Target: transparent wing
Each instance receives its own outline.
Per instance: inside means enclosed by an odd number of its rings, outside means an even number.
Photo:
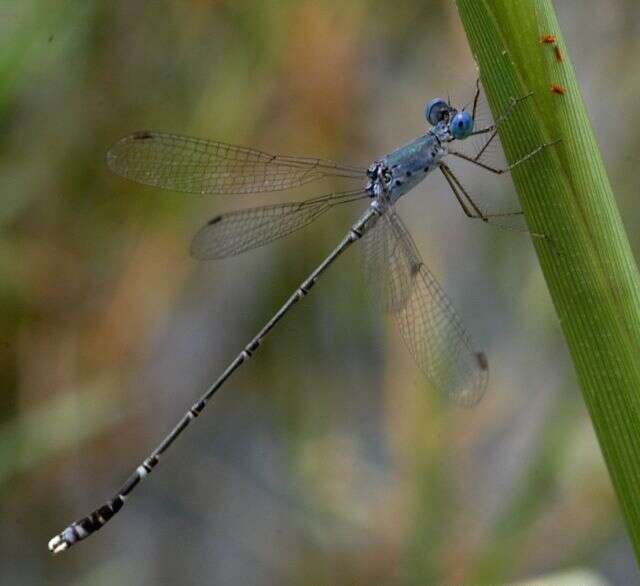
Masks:
[[[379,218],[376,224],[366,232],[362,239],[363,245],[363,271],[367,285],[367,291],[385,312],[394,312],[404,307],[413,287],[415,280],[416,267],[411,265],[411,258],[404,253],[388,219],[384,216]]]
[[[254,149],[235,146],[220,142],[159,132],[141,131],[122,138],[111,147],[107,155],[107,164],[113,172],[136,182],[166,189],[197,194],[242,194],[277,191],[297,186],[326,177],[366,178],[366,170],[355,167],[345,166],[326,160],[273,155]]]
[[[304,201],[264,206],[242,210],[216,216],[198,231],[191,244],[191,255],[195,258],[202,260],[218,259],[234,255],[261,246],[290,234],[305,226],[334,206],[368,198],[368,193],[361,189],[327,195]]]
[[[459,404],[465,406],[472,406],[480,400],[485,393],[488,377],[488,365],[485,354],[475,349],[453,305],[433,275],[423,263],[411,236],[394,210],[390,209],[372,230],[384,229],[387,233],[386,240],[396,242],[386,249],[393,254],[388,257],[390,274],[395,272],[389,282],[399,284],[392,286],[391,292],[397,291],[396,304],[392,306],[393,314],[403,340],[417,364],[429,381],[439,390]]]

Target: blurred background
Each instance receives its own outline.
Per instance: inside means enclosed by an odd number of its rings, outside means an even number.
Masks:
[[[108,174],[104,152],[118,137],[141,128],[187,133],[288,154],[318,156],[364,165],[424,131],[423,103],[440,94],[464,103],[472,98],[476,71],[453,1],[166,1],[3,2],[0,8],[0,583],[5,584],[377,584],[506,584],[579,568],[598,573],[608,585],[636,584],[640,577],[550,299],[528,237],[467,221],[439,176],[433,176],[398,206],[426,259],[492,363],[489,392],[477,409],[463,410],[449,405],[427,387],[390,322],[370,305],[355,248],[340,260],[225,388],[113,522],[65,555],[51,558],[45,545],[54,534],[110,497],[132,470],[340,238],[361,209],[357,204],[335,210],[304,231],[260,250],[220,262],[198,263],[188,257],[189,239],[208,218],[231,209],[302,198],[340,188],[338,181],[273,195],[198,198],[140,187]],[[558,2],[558,15],[634,249],[640,251],[637,165],[640,160],[640,73],[635,58],[640,50],[640,6],[636,0]],[[518,208],[511,182],[456,164],[455,168],[473,195],[499,197],[507,209]]]

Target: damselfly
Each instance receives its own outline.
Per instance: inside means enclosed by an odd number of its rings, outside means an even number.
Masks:
[[[479,401],[487,388],[488,360],[473,344],[447,295],[423,262],[413,240],[394,208],[397,201],[435,170],[441,171],[466,216],[482,220],[519,214],[487,214],[476,203],[444,160],[447,155],[457,157],[497,174],[508,172],[549,145],[543,144],[509,166],[500,168],[484,163],[481,157],[496,140],[499,126],[519,102],[530,96],[512,100],[500,118],[483,128],[474,129],[480,93],[479,83],[469,112],[466,108],[457,109],[441,97],[428,102],[425,113],[430,126],[425,134],[376,161],[365,169],[324,160],[276,155],[219,142],[157,132],[137,132],[118,140],[108,152],[108,166],[117,174],[137,182],[166,189],[197,194],[250,194],[284,190],[329,177],[363,181],[360,187],[299,202],[263,206],[216,216],[195,235],[190,252],[197,259],[215,259],[239,254],[295,232],[335,206],[359,200],[369,201],[367,208],[327,258],[306,279],[189,410],[153,452],[141,463],[114,497],[87,516],[75,522],[49,541],[49,549],[57,554],[102,528],[122,507],[134,488],[155,468],[163,454],[201,412],[234,371],[255,353],[265,337],[293,306],[308,294],[325,270],[357,240],[364,240],[365,271],[371,287],[378,288],[384,308],[393,315],[407,348],[430,383],[458,403],[469,407]],[[454,149],[451,144],[474,136],[482,136],[483,143],[474,156]]]

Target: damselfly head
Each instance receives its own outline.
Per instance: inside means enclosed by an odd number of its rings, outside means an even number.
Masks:
[[[425,108],[425,115],[427,120],[431,125],[436,126],[439,122],[447,121],[451,113],[452,109],[448,102],[441,98],[435,98],[428,102]]]
[[[474,118],[467,112],[463,110],[459,112],[456,112],[452,117],[449,123],[449,129],[451,134],[454,139],[461,140],[469,137],[473,133],[474,125]]]
[[[472,134],[474,127],[474,117],[463,109],[460,111],[450,105],[450,102],[440,98],[434,98],[425,106],[425,115],[429,123],[434,126],[441,125],[441,130],[448,131],[449,136],[453,139],[461,140],[467,138]]]

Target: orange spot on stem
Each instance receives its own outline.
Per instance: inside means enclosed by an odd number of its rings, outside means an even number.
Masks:
[[[557,62],[562,63],[564,60],[563,56],[558,46],[555,46],[554,48],[554,52],[556,59]]]

